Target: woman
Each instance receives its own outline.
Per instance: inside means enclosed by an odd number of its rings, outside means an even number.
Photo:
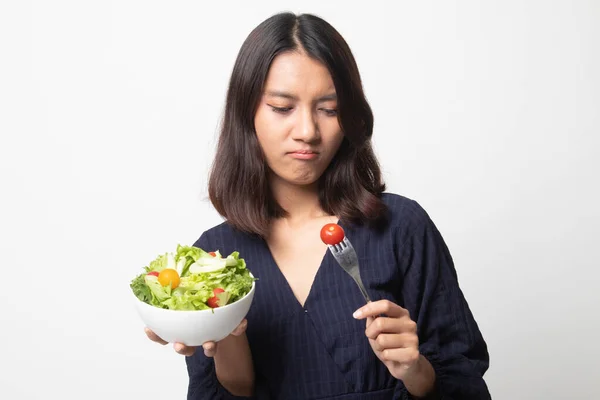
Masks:
[[[488,367],[487,347],[459,287],[452,259],[438,230],[423,209],[413,200],[384,192],[379,166],[370,145],[374,118],[363,93],[358,69],[347,43],[328,23],[314,16],[282,13],[266,20],[253,31],[242,46],[231,77],[222,129],[209,184],[210,200],[226,222],[203,233],[195,245],[206,250],[239,251],[258,280],[254,301],[246,319],[230,336],[218,343],[206,343],[201,351],[174,343],[177,352],[185,355],[190,378],[188,399],[244,398],[297,399],[407,399],[411,398],[490,399],[483,375]],[[366,304],[353,280],[339,267],[320,239],[320,229],[327,223],[340,223],[359,255],[362,279],[374,302]],[[146,330],[152,340],[166,344],[152,332]]]

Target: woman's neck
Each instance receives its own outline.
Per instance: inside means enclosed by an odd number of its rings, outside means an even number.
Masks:
[[[319,201],[318,188],[318,183],[304,186],[294,185],[277,178],[271,180],[271,188],[274,198],[277,202],[288,214],[285,218],[290,223],[298,222],[321,217],[328,215],[322,209]]]

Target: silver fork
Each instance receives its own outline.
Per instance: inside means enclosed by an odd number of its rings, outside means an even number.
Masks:
[[[367,303],[372,302],[362,282],[360,275],[358,259],[356,252],[348,239],[345,236],[341,243],[333,245],[328,245],[328,247],[340,266],[351,276],[358,286]]]

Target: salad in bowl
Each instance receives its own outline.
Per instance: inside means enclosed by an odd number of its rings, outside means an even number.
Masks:
[[[221,255],[219,251],[209,252],[197,247],[178,245],[175,252],[170,252],[160,255],[145,267],[143,272],[136,276],[130,283],[138,313],[146,326],[167,342],[178,342],[190,346],[197,346],[207,341],[217,341],[223,339],[233,331],[247,314],[253,298],[255,286],[255,279],[247,267],[244,259],[239,257],[239,252],[234,252],[226,256]]]

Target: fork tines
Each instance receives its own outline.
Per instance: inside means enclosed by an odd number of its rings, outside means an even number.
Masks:
[[[351,246],[347,238],[345,236],[344,239],[340,242],[334,245],[329,245],[329,248],[337,253],[339,253],[343,251],[345,249]]]

